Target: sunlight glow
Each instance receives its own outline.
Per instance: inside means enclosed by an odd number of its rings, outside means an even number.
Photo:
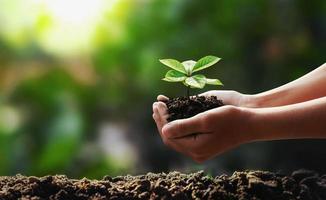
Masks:
[[[49,16],[50,25],[43,30],[41,29],[39,37],[40,39],[40,45],[49,51],[56,54],[66,55],[86,52],[91,50],[92,43],[91,39],[98,24],[105,11],[104,8],[104,0],[40,0],[41,5],[47,16]]]
[[[86,23],[93,22],[98,18],[101,13],[102,15],[103,1],[101,0],[47,0],[43,0],[42,2],[45,7],[49,12],[49,15],[55,19],[57,21],[63,23],[68,23],[72,25],[81,25]]]
[[[129,1],[119,0],[12,0],[4,4],[0,13],[0,21],[2,25],[0,32],[14,47],[20,48],[24,48],[24,45],[29,45],[30,41],[34,41],[47,53],[59,56],[82,56],[91,53],[101,41],[97,42],[97,37],[117,41],[116,38],[123,34],[123,25],[124,21],[120,15],[126,7],[123,6]]]

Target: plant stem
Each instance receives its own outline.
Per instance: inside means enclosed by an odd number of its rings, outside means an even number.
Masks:
[[[187,86],[187,97],[190,98],[190,86]]]

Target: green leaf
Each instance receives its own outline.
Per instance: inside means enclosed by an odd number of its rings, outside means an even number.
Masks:
[[[184,67],[187,73],[187,75],[191,75],[192,73],[192,71],[196,63],[197,62],[192,60],[189,60],[182,62],[182,64]]]
[[[199,71],[209,67],[217,63],[221,58],[219,58],[215,56],[206,56],[204,57],[197,61],[197,62],[193,69],[193,72]]]
[[[186,78],[185,83],[193,88],[200,88],[200,89],[204,87],[206,83],[205,78],[205,76],[200,74],[199,75],[195,75],[191,77]]]
[[[200,88],[203,88],[205,86],[206,82],[206,77],[205,76],[201,74],[197,74],[197,75],[192,76],[195,80],[196,78],[196,81],[200,84]]]
[[[162,80],[170,82],[180,82],[184,81],[187,77],[182,73],[175,70],[170,70],[166,73],[165,78],[162,79]]]
[[[201,74],[197,74],[193,76],[191,76],[198,80],[205,80],[206,79],[205,75]]]
[[[216,79],[212,79],[206,78],[205,81],[206,79],[206,84],[213,85],[222,85],[223,87],[223,84],[220,80]]]
[[[188,74],[187,73],[183,65],[179,61],[172,59],[163,59],[159,60],[161,63],[175,70],[184,74]]]

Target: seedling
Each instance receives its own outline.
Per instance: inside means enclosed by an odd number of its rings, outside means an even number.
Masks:
[[[189,93],[189,88],[196,88],[203,89],[206,84],[211,85],[223,85],[221,81],[217,79],[213,79],[207,78],[202,74],[196,74],[194,75],[193,73],[203,70],[217,63],[220,59],[220,58],[213,56],[209,55],[211,56],[206,56],[198,60],[197,62],[192,60],[188,60],[183,62],[182,63],[177,60],[173,59],[161,59],[160,62],[165,65],[173,69],[169,71],[165,74],[165,78],[161,79],[169,82],[182,82],[187,88],[187,97],[189,98],[190,94]]]

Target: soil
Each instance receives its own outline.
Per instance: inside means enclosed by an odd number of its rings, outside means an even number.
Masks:
[[[207,97],[203,96],[195,96],[193,97],[179,97],[171,99],[166,102],[166,104],[168,108],[169,116],[168,121],[172,121],[178,119],[182,119],[191,117],[196,115],[199,113],[215,108],[219,107],[224,105],[222,101],[216,98],[218,97],[214,96]]]
[[[64,175],[60,175],[40,177],[18,175],[10,177],[5,176],[0,178],[0,200],[23,199],[31,199],[35,200],[44,199],[94,199],[102,200],[107,199],[178,199],[182,200],[193,199],[212,199],[231,200],[235,199],[272,200],[317,200],[326,199],[326,175],[321,176],[312,171],[300,170],[294,172],[288,176],[282,174],[263,171],[253,171],[235,172],[232,176],[222,175],[215,178],[205,175],[203,171],[190,174],[184,174],[177,172],[153,174],[155,173],[149,173],[145,175],[135,176],[122,176],[114,177],[106,176],[101,180],[91,180],[84,178],[80,180],[74,179],[69,179]]]

